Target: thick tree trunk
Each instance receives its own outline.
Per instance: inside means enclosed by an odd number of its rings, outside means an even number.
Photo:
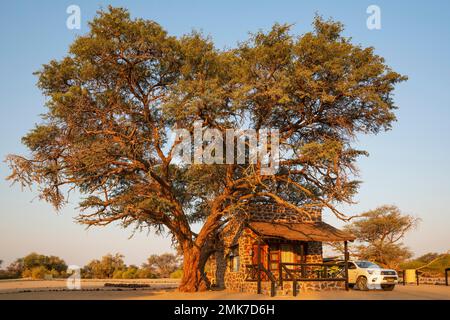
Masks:
[[[210,288],[210,284],[204,272],[204,268],[206,261],[208,257],[208,253],[195,247],[185,247],[183,251],[183,276],[179,287],[179,291],[184,292],[190,292],[205,291]]]

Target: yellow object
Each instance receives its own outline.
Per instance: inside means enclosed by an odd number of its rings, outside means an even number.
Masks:
[[[405,282],[408,283],[415,283],[416,281],[416,270],[414,269],[409,269],[405,270]]]

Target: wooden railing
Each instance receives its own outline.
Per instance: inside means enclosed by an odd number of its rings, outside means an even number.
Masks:
[[[307,263],[279,263],[279,285],[282,286],[284,281],[293,281],[293,295],[297,296],[297,282],[300,281],[304,282],[311,281],[343,281],[347,284],[347,278],[344,265],[340,264]]]
[[[297,296],[297,285],[299,281],[305,282],[308,281],[342,281],[348,284],[345,267],[343,264],[305,263],[279,263],[279,270],[273,270],[276,275],[262,265],[254,264],[246,265],[246,271],[245,281],[254,281],[258,282],[258,293],[261,293],[261,281],[271,281],[271,296],[275,295],[276,284],[278,281],[279,286],[283,287],[283,281],[293,281],[293,295]]]
[[[261,287],[261,281],[263,281],[262,276],[265,276],[265,281],[269,280],[271,283],[271,297],[275,296],[275,293],[277,280],[269,269],[265,268],[263,264],[250,264],[246,265],[247,272],[245,278],[246,281],[257,281],[257,293],[260,294],[262,290]]]
[[[335,264],[313,263],[280,263],[280,269],[279,273],[283,276],[278,279],[292,280],[292,278],[303,281],[346,281],[345,269],[343,264]]]

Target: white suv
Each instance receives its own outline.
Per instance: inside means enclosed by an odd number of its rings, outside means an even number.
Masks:
[[[351,288],[356,287],[357,289],[365,291],[371,289],[382,289],[386,291],[392,291],[398,282],[398,276],[396,271],[391,269],[383,269],[376,264],[368,261],[348,261],[348,267],[349,285]]]

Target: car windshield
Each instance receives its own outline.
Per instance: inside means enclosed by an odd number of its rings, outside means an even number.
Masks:
[[[358,262],[354,262],[359,266],[357,267],[364,268],[380,268],[377,264],[367,261],[356,261]]]

